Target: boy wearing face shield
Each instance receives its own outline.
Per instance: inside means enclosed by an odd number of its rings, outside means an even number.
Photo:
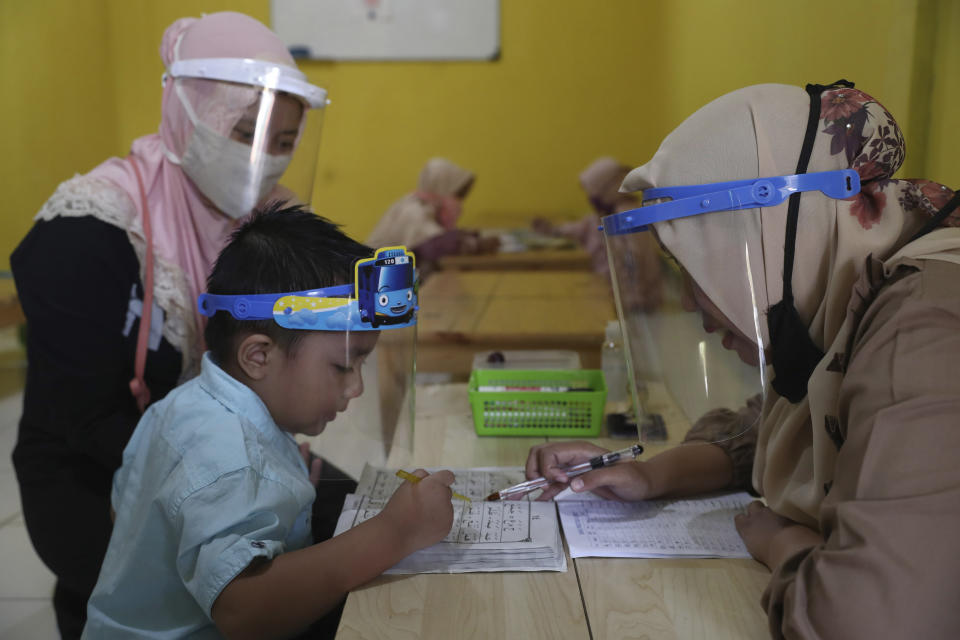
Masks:
[[[602,220],[610,251],[630,260],[618,238],[648,228],[676,262],[671,277],[681,286],[683,307],[698,314],[703,326],[756,371],[758,395],[739,411],[721,407],[697,417],[683,445],[644,461],[589,473],[569,481],[574,491],[592,490],[608,498],[632,500],[688,495],[730,488],[752,488],[765,498],[735,520],[749,552],[773,572],[763,599],[772,636],[796,638],[958,637],[960,626],[952,586],[959,565],[955,542],[960,530],[960,473],[955,462],[960,451],[960,382],[952,372],[960,352],[960,224],[954,211],[960,199],[950,189],[930,181],[891,179],[904,157],[903,137],[893,118],[875,99],[844,82],[829,86],[759,85],[725,95],[696,112],[664,140],[654,159],[625,178],[623,190],[643,190],[644,207]],[[540,447],[530,452],[526,472],[557,479],[547,498],[569,482],[557,468],[597,455],[598,447],[570,443]],[[621,322],[632,339],[638,323],[621,305]],[[621,290],[631,281],[613,275]]]
[[[401,248],[372,251],[342,234],[333,224],[299,208],[283,209],[276,206],[256,215],[238,229],[218,260],[199,305],[211,318],[205,333],[210,350],[204,357],[200,375],[174,391],[145,414],[124,453],[124,462],[114,479],[113,500],[117,518],[106,559],[90,601],[85,638],[221,634],[226,637],[286,637],[309,626],[337,605],[348,591],[373,578],[413,551],[443,539],[452,525],[451,472],[415,472],[424,481],[401,485],[381,514],[336,537],[313,544],[310,521],[319,471],[297,446],[292,434],[316,435],[365,390],[361,367],[383,334],[416,323],[411,254]],[[388,305],[366,300],[362,291],[388,281],[395,295]],[[262,265],[255,273],[245,267],[250,264]]]
[[[18,293],[27,321],[28,376],[14,460],[26,524],[36,552],[57,577],[54,604],[62,637],[79,637],[88,600],[110,535],[109,486],[123,449],[144,408],[198,372],[203,346],[203,321],[194,303],[229,232],[260,201],[280,198],[309,202],[324,91],[307,83],[282,42],[262,24],[243,14],[225,12],[178,20],[165,31],[159,51],[165,68],[159,131],[134,140],[128,157],[110,159],[89,172],[64,181],[37,214],[35,225],[10,257]]]

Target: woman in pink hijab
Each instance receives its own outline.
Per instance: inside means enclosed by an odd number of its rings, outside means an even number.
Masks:
[[[123,450],[144,408],[195,372],[203,350],[202,325],[195,301],[204,288],[210,267],[235,224],[262,201],[296,197],[278,184],[299,145],[297,160],[316,152],[303,146],[310,111],[326,104],[325,90],[309,85],[280,40],[268,28],[246,15],[226,12],[178,20],[165,31],[160,49],[165,68],[160,131],[134,140],[127,158],[111,158],[88,173],[64,181],[37,214],[35,224],[10,258],[28,325],[27,348],[29,367],[17,445],[13,454],[27,526],[36,551],[57,577],[54,601],[60,631],[64,638],[79,637],[84,625],[87,598],[95,582],[110,535],[110,485]]]

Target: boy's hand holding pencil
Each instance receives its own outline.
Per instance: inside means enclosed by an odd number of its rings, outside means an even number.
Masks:
[[[398,470],[395,475],[403,479],[417,484],[423,478],[402,470]],[[470,502],[470,498],[456,492],[452,492],[452,497],[458,499]]]
[[[453,523],[452,493],[450,486],[454,481],[454,474],[447,469],[430,474],[422,469],[418,469],[411,474],[418,478],[417,482],[406,481],[400,485],[380,514],[391,522],[391,526],[398,540],[402,540],[410,553],[440,541],[449,533]]]

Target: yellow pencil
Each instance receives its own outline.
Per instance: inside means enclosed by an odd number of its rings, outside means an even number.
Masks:
[[[396,473],[397,476],[413,483],[421,482],[422,478],[410,473],[403,470],[398,470]],[[460,494],[456,492],[452,492],[453,497],[470,502],[472,502],[470,498]]]

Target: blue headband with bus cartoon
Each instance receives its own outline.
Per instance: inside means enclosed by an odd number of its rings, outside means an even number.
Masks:
[[[358,260],[355,264],[355,284],[287,293],[224,295],[204,293],[198,297],[198,306],[201,314],[211,316],[219,310],[227,311],[237,320],[255,320],[274,319],[278,325],[288,329],[334,331],[357,331],[394,329],[408,327],[416,324],[417,303],[415,262],[413,253],[401,246],[376,249],[374,257]]]

